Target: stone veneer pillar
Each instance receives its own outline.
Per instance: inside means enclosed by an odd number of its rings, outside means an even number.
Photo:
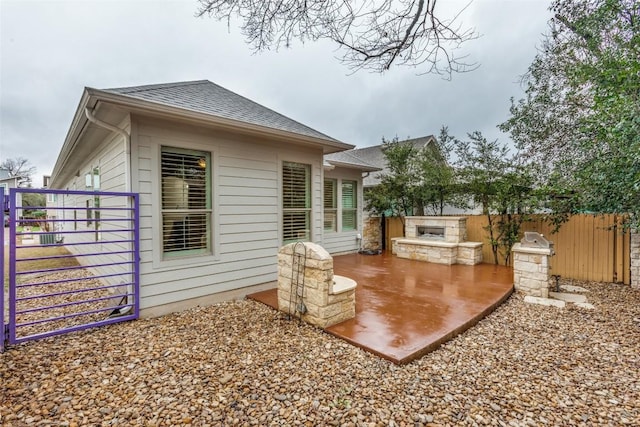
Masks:
[[[381,217],[368,217],[363,220],[362,247],[363,250],[377,250],[382,248],[381,235]]]
[[[522,246],[522,243],[516,243],[512,249],[513,257],[514,285],[515,289],[523,292],[528,295],[545,298],[548,298],[549,294],[551,269],[550,259],[553,254],[553,248],[541,248]]]
[[[334,291],[333,259],[329,253],[319,245],[309,242],[305,242],[306,258],[304,281],[303,303],[307,311],[302,315],[302,319],[311,324],[324,328],[328,327],[346,320],[355,317],[355,286],[345,291],[341,290]],[[291,307],[292,275],[293,254],[295,242],[282,247],[278,253],[278,304],[279,310],[288,313],[295,311],[295,307]]]
[[[635,289],[640,289],[640,233],[631,233],[630,252],[630,279],[631,287]]]

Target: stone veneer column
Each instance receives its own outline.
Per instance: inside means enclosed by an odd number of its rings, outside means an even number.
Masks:
[[[635,289],[640,289],[640,233],[631,233],[630,254],[630,279],[631,287]]]
[[[363,220],[363,231],[362,235],[363,239],[362,244],[362,250],[377,250],[382,248],[381,235],[381,225],[380,221],[383,220],[379,217],[368,217]]]
[[[551,269],[550,259],[553,254],[553,248],[539,248],[522,246],[522,243],[516,243],[512,249],[513,256],[514,286],[516,290],[522,291],[527,295],[545,298],[548,298],[549,294]]]
[[[305,241],[306,257],[303,300],[307,312],[302,315],[303,320],[311,324],[324,328],[328,327],[346,320],[355,317],[355,288],[347,291],[338,293],[333,292],[334,283],[333,260],[330,254],[319,245]],[[292,264],[295,242],[282,247],[278,254],[278,308],[285,313],[290,313],[291,307]]]

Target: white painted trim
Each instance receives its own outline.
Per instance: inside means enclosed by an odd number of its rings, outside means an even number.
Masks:
[[[180,140],[168,139],[157,137],[150,137],[151,162],[153,166],[152,175],[152,194],[151,215],[153,226],[153,235],[152,264],[155,271],[170,270],[187,265],[192,267],[208,265],[220,261],[219,211],[218,206],[218,192],[217,188],[219,179],[217,158],[218,154],[218,146],[211,144],[211,145],[191,140],[186,136]],[[211,177],[211,195],[212,207],[211,230],[211,254],[194,255],[164,260],[162,252],[162,228],[161,211],[162,201],[160,172],[161,168],[161,159],[160,152],[162,146],[209,152],[212,164]]]

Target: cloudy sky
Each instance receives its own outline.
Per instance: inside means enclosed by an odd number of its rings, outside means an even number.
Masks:
[[[383,74],[361,71],[353,74],[335,59],[335,47],[329,43],[295,44],[291,49],[255,54],[246,44],[239,28],[208,18],[196,18],[197,2],[193,0],[90,0],[62,1],[0,0],[0,159],[26,157],[39,169],[34,184],[41,185],[40,175],[50,173],[67,132],[84,87],[105,88],[191,80],[208,79],[342,141],[363,147],[380,143],[382,137],[418,137],[438,133],[441,125],[448,125],[452,134],[463,137],[466,132],[480,130],[489,138],[508,142],[508,137],[499,133],[495,126],[507,118],[511,97],[521,98],[522,92],[518,80],[531,62],[546,30],[550,14],[547,0],[474,0],[460,18],[464,26],[474,27],[482,36],[466,45],[462,51],[481,66],[473,72],[455,75],[449,82],[436,75],[417,75],[416,70],[395,68]],[[468,3],[442,0],[438,4],[443,13],[450,13],[450,2],[459,10]]]

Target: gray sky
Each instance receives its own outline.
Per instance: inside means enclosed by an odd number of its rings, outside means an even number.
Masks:
[[[481,66],[473,72],[454,75],[450,82],[435,75],[417,75],[414,69],[395,68],[381,75],[362,71],[353,74],[335,59],[335,47],[328,43],[296,43],[291,49],[255,54],[244,41],[240,29],[209,18],[194,18],[198,4],[193,0],[156,1],[147,0],[127,1],[106,0],[58,1],[0,0],[0,159],[26,157],[39,169],[33,185],[41,185],[41,174],[50,174],[67,132],[84,87],[107,88],[191,80],[207,79],[342,141],[361,147],[379,144],[382,137],[418,137],[438,133],[442,125],[448,125],[451,133],[461,138],[468,132],[480,129],[488,138],[506,141],[508,137],[497,130],[496,125],[508,118],[509,98],[523,96],[518,80],[533,59],[550,17],[547,0],[474,0],[460,18],[464,25],[474,27],[483,36],[466,44],[462,51]],[[450,5],[441,0],[438,5],[445,14]],[[467,2],[453,1],[455,9],[463,7]]]

